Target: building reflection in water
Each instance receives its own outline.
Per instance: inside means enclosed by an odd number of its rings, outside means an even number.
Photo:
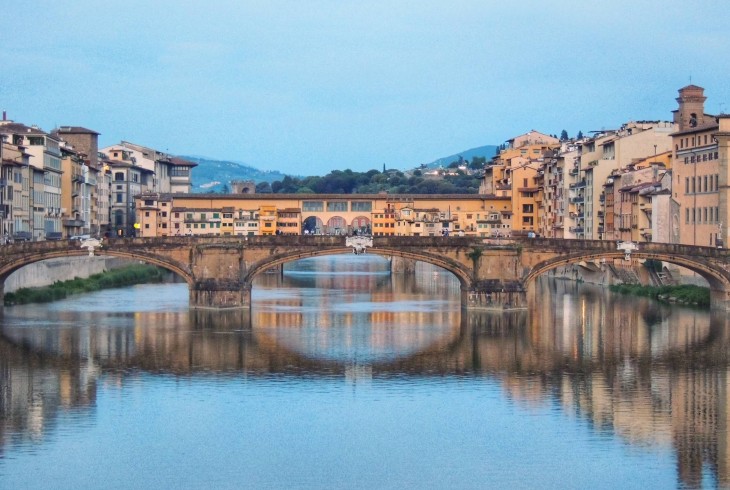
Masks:
[[[393,376],[481,376],[500,381],[506,395],[524,407],[558,406],[567,415],[587,420],[597,433],[615,434],[631,445],[674,451],[679,482],[697,487],[709,470],[721,486],[730,485],[728,443],[728,315],[661,305],[646,299],[614,295],[601,288],[547,279],[539,281],[531,296],[528,311],[504,313],[462,313],[458,308],[459,289],[455,278],[437,269],[422,266],[415,275],[390,276],[383,261],[344,266],[334,261],[330,272],[319,263],[313,273],[302,271],[266,275],[255,285],[253,313],[238,310],[220,312],[188,310],[186,300],[167,311],[86,311],[82,308],[48,310],[40,307],[6,309],[0,341],[0,450],[15,441],[42,437],[53,427],[60,412],[75,411],[79,417],[93,417],[98,382],[122,384],[144,372],[191,376],[201,374],[261,376],[340,376],[348,383],[384,381]],[[148,286],[155,295],[187,297],[186,285]]]

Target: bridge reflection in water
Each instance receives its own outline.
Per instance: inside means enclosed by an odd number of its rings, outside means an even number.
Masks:
[[[123,384],[140,371],[188,377],[212,373],[253,376],[290,375],[341,376],[350,383],[396,375],[484,377],[499,382],[510,398],[526,408],[554,403],[590,422],[597,432],[616,433],[632,444],[674,449],[676,455],[679,480],[689,486],[701,484],[704,469],[711,468],[719,485],[730,485],[730,454],[728,450],[728,362],[730,342],[728,316],[657,305],[647,300],[626,301],[599,288],[580,287],[576,284],[541,280],[528,310],[505,313],[461,312],[457,293],[442,302],[432,298],[449,295],[438,283],[392,284],[375,274],[353,275],[339,293],[347,297],[349,308],[339,308],[344,297],[333,297],[329,308],[338,317],[338,325],[359,324],[358,315],[366,315],[370,330],[327,327],[332,317],[322,313],[322,304],[308,298],[305,288],[290,296],[275,287],[277,276],[261,278],[261,294],[254,314],[247,310],[210,311],[202,310],[153,311],[105,317],[109,328],[94,328],[103,318],[97,313],[59,312],[46,328],[31,328],[21,323],[6,322],[0,340],[0,449],[18,439],[42,437],[61,411],[70,408],[91,415],[99,382]],[[419,308],[396,311],[358,307],[358,291],[375,290],[370,301],[376,301],[383,287],[399,290],[407,286],[416,291],[410,300]],[[328,350],[327,344],[371,346],[364,352]],[[325,287],[332,277],[323,276],[317,279]],[[417,303],[422,300],[434,302],[431,309]],[[406,275],[393,281],[412,281]],[[357,343],[360,336],[368,336],[368,341]],[[76,323],[87,328],[67,328]]]

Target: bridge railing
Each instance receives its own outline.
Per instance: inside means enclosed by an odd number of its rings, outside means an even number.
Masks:
[[[535,250],[556,251],[567,252],[571,251],[580,252],[592,251],[599,252],[618,252],[617,241],[546,238],[494,238],[452,235],[452,236],[373,236],[373,247],[431,247],[436,249],[440,247],[519,247],[526,251]],[[345,246],[346,235],[260,235],[258,236],[186,236],[139,238],[111,238],[102,240],[103,246],[110,249],[148,247],[183,247],[195,245],[239,244],[253,246],[309,247],[313,246],[332,247]],[[711,247],[701,247],[689,245],[648,242],[637,242],[638,253],[674,254],[684,256],[697,256],[720,259],[730,259],[730,250]],[[50,252],[62,250],[84,250],[80,241],[62,240],[17,242],[0,246],[3,255]]]

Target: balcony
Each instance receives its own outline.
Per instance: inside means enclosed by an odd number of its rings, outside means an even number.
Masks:
[[[584,228],[582,227],[570,227],[569,230],[572,233],[581,234],[584,232]]]
[[[584,198],[581,196],[579,197],[573,197],[569,198],[569,202],[572,203],[582,203],[584,202]]]
[[[569,189],[573,190],[586,187],[586,182],[585,180],[581,180],[581,181],[569,185]]]

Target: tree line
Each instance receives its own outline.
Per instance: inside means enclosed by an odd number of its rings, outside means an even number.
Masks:
[[[474,157],[470,162],[456,161],[451,163],[437,175],[427,175],[428,170],[425,166],[406,173],[396,170],[372,170],[365,172],[358,172],[350,170],[334,170],[324,176],[295,177],[289,176],[271,183],[263,182],[256,185],[256,193],[317,194],[376,194],[382,192],[393,194],[477,194],[479,188],[483,169],[487,159],[483,157]]]

